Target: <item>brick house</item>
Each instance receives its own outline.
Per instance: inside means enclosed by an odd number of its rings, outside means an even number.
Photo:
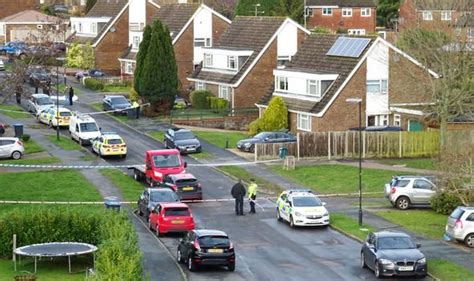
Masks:
[[[26,10],[33,10],[39,8],[40,4],[40,0],[22,0],[21,6],[17,1],[7,0],[0,0],[0,18],[2,18],[13,15]]]
[[[193,83],[196,90],[207,89],[215,95],[228,100],[231,108],[252,107],[261,97],[272,83],[273,79],[272,70],[279,64],[283,64],[291,60],[309,33],[305,28],[288,18],[280,17],[242,17],[238,16],[213,48],[204,48],[204,61],[187,79]]]
[[[67,23],[59,18],[47,15],[34,10],[25,10],[4,18],[0,20],[0,42],[19,41],[24,41],[30,43],[37,43],[59,41],[64,41],[66,36]]]
[[[307,24],[308,28],[323,27],[330,29],[334,32],[339,31],[343,31],[353,35],[364,35],[375,31],[376,25],[376,5],[374,0],[307,0],[305,9],[307,17]]]
[[[273,69],[274,85],[256,105],[262,112],[267,106],[272,96],[282,97],[288,107],[290,130],[294,132],[301,131],[321,132],[326,131],[344,131],[358,126],[358,105],[346,101],[350,98],[361,99],[362,127],[391,125],[401,127],[405,130],[420,130],[424,119],[423,105],[429,105],[430,97],[429,90],[417,86],[428,79],[439,78],[437,74],[423,67],[419,62],[381,38],[355,37],[336,35],[313,34],[304,43],[292,61],[287,66]]]

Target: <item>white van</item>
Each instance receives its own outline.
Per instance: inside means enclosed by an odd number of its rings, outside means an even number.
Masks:
[[[71,139],[78,141],[80,145],[91,144],[91,140],[101,135],[99,128],[96,122],[91,116],[87,115],[75,115],[70,118],[69,130],[71,135]]]

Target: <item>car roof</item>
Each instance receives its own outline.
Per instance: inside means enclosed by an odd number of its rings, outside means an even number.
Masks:
[[[457,207],[459,208],[466,211],[466,210],[469,211],[474,211],[474,207],[466,206],[461,206]]]
[[[104,98],[109,98],[122,97],[126,99],[126,97],[122,95],[105,95]]]
[[[152,150],[146,151],[146,153],[152,156],[159,155],[170,155],[179,154],[179,151],[176,149],[163,149],[159,150]]]
[[[121,136],[117,135],[119,134],[113,133],[102,133],[102,137],[103,137],[107,139],[122,139]]]
[[[198,237],[209,236],[229,236],[224,232],[219,230],[209,229],[200,229],[198,230],[194,230],[194,231]]]
[[[376,235],[378,237],[406,237],[411,238],[411,236],[405,233],[401,232],[383,231],[379,231],[381,232],[375,232],[374,235]]]
[[[51,97],[45,94],[32,94],[31,96],[35,98],[42,98],[47,97],[45,98],[49,98]]]
[[[80,122],[95,122],[95,118],[94,120],[91,116],[87,115],[76,115],[76,117],[79,123]]]
[[[162,203],[158,203],[164,208],[189,208],[189,206],[187,204],[179,202],[164,202]]]
[[[196,177],[190,173],[183,173],[179,174],[173,174],[169,175],[171,178],[176,179],[196,179]]]
[[[291,189],[284,191],[284,192],[288,194],[289,197],[302,196],[309,196],[316,197],[316,196],[311,190],[305,189]]]
[[[150,193],[153,192],[170,192],[174,193],[176,192],[169,188],[157,187],[153,187],[151,188],[147,188],[147,189]]]

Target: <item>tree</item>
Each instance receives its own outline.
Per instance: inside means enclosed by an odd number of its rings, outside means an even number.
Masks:
[[[391,19],[395,19],[398,18],[398,10],[400,6],[400,0],[380,0],[378,1],[377,10],[377,24],[382,26],[389,27],[393,27],[393,22],[392,24]]]
[[[302,0],[279,0],[274,9],[273,14],[273,15],[278,16],[285,16],[289,17],[297,22],[301,23],[303,22],[304,6],[304,1]]]
[[[86,15],[92,8],[95,4],[96,4],[97,0],[87,0],[85,10]]]
[[[249,129],[249,135],[254,135],[262,131],[275,131],[284,129],[288,128],[288,110],[286,105],[281,97],[275,96],[271,100],[267,108],[263,113],[262,117],[252,122]]]
[[[134,72],[134,87],[137,92],[137,93],[141,91],[139,78],[143,77],[142,76],[142,72],[148,49],[150,42],[151,37],[152,29],[150,25],[148,25],[144,28],[143,37],[143,38],[139,46],[139,51],[137,55],[136,66]]]
[[[94,50],[90,42],[88,42],[85,44],[72,43],[70,47],[68,48],[67,53],[67,63],[68,67],[72,67],[86,69],[90,69],[94,67],[94,61],[95,59],[94,54]]]

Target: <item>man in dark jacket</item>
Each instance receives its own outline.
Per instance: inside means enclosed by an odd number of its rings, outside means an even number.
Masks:
[[[244,197],[246,194],[246,190],[243,184],[241,179],[239,179],[237,183],[232,187],[231,192],[233,198],[235,198],[235,209],[236,215],[244,215],[243,208],[243,201]]]
[[[74,90],[72,86],[70,86],[68,90],[69,100],[69,105],[72,106],[73,106],[73,104]]]

